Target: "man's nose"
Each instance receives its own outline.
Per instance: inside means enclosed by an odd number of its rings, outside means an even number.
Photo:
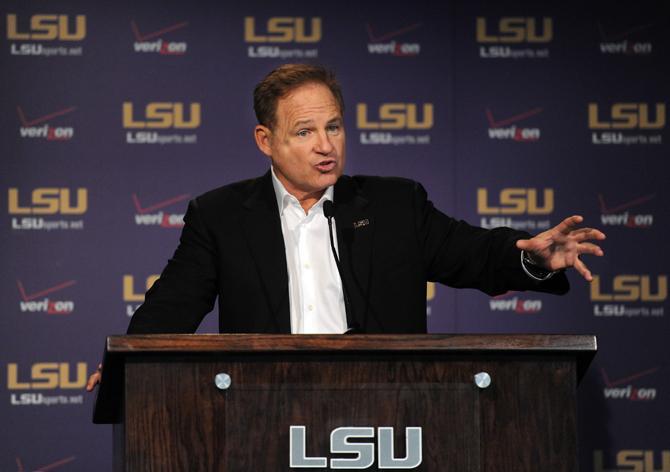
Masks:
[[[317,141],[315,147],[315,152],[326,155],[330,154],[334,149],[330,136],[324,131],[318,133],[317,137]]]

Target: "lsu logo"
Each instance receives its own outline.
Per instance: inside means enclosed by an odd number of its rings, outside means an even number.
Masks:
[[[540,30],[535,18],[529,17],[502,17],[498,22],[497,26],[491,27],[490,31],[485,17],[476,17],[476,38],[478,43],[498,43],[507,44],[530,43],[545,43],[550,42],[553,38],[553,19],[545,17],[541,19],[542,25]]]
[[[147,277],[144,288],[137,291],[135,289],[135,279],[133,275],[123,275],[123,300],[126,302],[143,302],[145,291],[149,289],[159,277],[158,273]]]
[[[375,117],[371,119],[369,115],[367,103],[359,103],[356,110],[357,116],[357,125],[358,129],[367,130],[399,130],[403,129],[412,130],[421,130],[432,129],[434,122],[434,108],[432,103],[424,103],[419,117],[417,104],[413,103],[384,103],[379,106]]]
[[[598,302],[612,301],[633,302],[639,301],[646,302],[663,302],[667,299],[668,291],[668,279],[667,275],[660,275],[656,277],[655,284],[655,290],[652,289],[652,283],[651,276],[647,275],[636,275],[622,274],[614,277],[611,284],[612,288],[611,291],[603,291],[601,276],[594,275],[590,287],[590,297],[591,301]]]
[[[520,215],[524,214],[533,215],[546,215],[554,212],[554,191],[551,187],[543,189],[542,203],[538,203],[538,190],[534,188],[505,188],[500,191],[497,205],[489,204],[488,192],[488,188],[477,188],[477,206],[478,214],[483,215]]]
[[[302,17],[273,17],[268,19],[264,34],[256,34],[257,29],[255,17],[245,17],[244,22],[244,34],[245,42],[250,43],[315,43],[320,41],[322,37],[322,22],[320,17],[311,18],[310,26],[308,33],[306,26],[306,18]]]
[[[19,31],[19,21],[16,14],[8,14],[6,18],[7,22],[7,39],[12,40],[41,40],[78,41],[83,40],[86,36],[86,15],[76,15],[73,23],[69,15],[43,14],[36,14],[31,16],[29,22],[29,28],[23,31]]]
[[[616,472],[624,470],[634,472],[670,472],[670,450],[655,451],[653,450],[621,450],[616,453],[614,468],[610,468],[610,466],[605,464],[603,450],[594,450],[594,454],[593,461],[594,465],[593,472]],[[656,461],[660,458],[660,462]]]
[[[199,127],[201,123],[201,104],[197,102],[190,103],[188,118],[185,118],[184,109],[184,104],[180,102],[151,102],[146,105],[143,118],[137,119],[134,113],[134,104],[131,102],[124,102],[122,111],[123,113],[123,127],[129,129],[165,129],[169,128],[182,129],[193,129]]]
[[[426,301],[431,301],[435,298],[436,292],[435,282],[427,282],[426,297]]]
[[[366,439],[375,440],[375,427],[340,427],[331,431],[330,438],[330,452],[337,454],[355,454],[356,458],[331,458],[329,463],[327,457],[315,457],[306,455],[307,431],[306,426],[300,425],[291,425],[289,431],[289,468],[327,468],[329,464],[331,469],[343,469],[347,470],[372,468],[376,463],[375,470],[388,469],[416,469],[422,462],[422,427],[405,427],[406,443],[406,457],[395,457],[393,448],[394,438],[394,427],[377,427],[377,442],[361,442]]]
[[[663,103],[655,103],[654,118],[650,119],[650,105],[646,103],[616,103],[611,105],[608,116],[606,111],[602,119],[598,104],[593,102],[588,104],[588,118],[589,128],[594,130],[609,129],[629,130],[633,129],[650,130],[655,130],[664,128],[666,123],[666,105]]]
[[[20,376],[20,369],[18,363],[8,363],[7,368],[7,385],[9,390],[26,390],[39,389],[43,390],[64,389],[81,389],[86,385],[88,368],[86,362],[77,362],[75,367],[69,363],[44,362],[32,364],[30,368],[30,374],[25,373]]]
[[[87,188],[78,188],[76,191],[76,197],[73,201],[70,188],[37,188],[33,190],[28,204],[22,206],[18,188],[9,188],[8,193],[8,210],[10,215],[52,215],[56,214],[67,215],[80,215],[85,213],[88,207],[87,194]]]

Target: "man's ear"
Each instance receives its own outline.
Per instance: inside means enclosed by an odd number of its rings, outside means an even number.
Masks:
[[[272,153],[270,139],[271,141],[271,130],[265,126],[259,124],[255,126],[254,131],[254,135],[255,141],[260,151],[264,153],[266,156],[271,157]]]

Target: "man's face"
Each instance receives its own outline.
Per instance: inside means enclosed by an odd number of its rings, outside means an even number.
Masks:
[[[334,184],[342,174],[345,162],[345,134],[342,116],[336,100],[331,92],[326,86],[316,83],[308,83],[297,88],[278,101],[274,126],[272,130],[260,125],[256,127],[256,140],[260,150],[271,158],[276,175],[288,192],[300,200],[309,199],[318,199],[327,187]]]

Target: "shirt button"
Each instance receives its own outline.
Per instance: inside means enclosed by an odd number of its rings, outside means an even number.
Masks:
[[[310,268],[310,264],[309,263],[305,263],[304,266],[305,269],[309,269]]]
[[[313,305],[309,304],[311,305],[308,305],[308,309],[309,311],[313,311],[313,307],[314,309]]]

